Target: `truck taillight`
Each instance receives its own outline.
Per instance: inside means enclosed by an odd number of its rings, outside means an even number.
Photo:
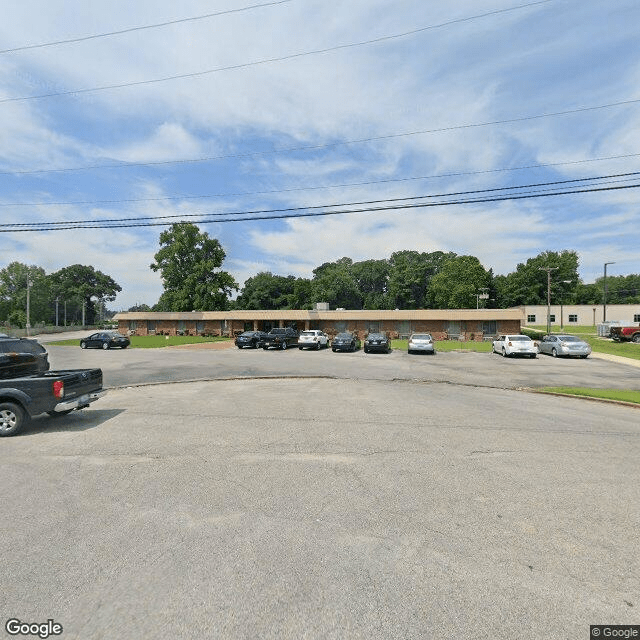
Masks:
[[[60,399],[64,397],[64,382],[59,380],[53,382],[53,393],[56,398],[60,398]]]

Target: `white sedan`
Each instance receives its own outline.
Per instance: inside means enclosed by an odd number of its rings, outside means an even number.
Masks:
[[[531,338],[525,335],[500,335],[492,344],[492,352],[502,354],[503,357],[519,355],[528,356],[532,358],[536,358],[538,353],[538,348]]]
[[[298,346],[301,351],[306,348],[310,348],[318,350],[321,348],[326,348],[328,345],[329,339],[327,334],[319,330],[305,330],[300,333],[298,340]]]

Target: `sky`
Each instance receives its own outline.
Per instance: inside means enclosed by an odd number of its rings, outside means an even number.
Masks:
[[[576,250],[580,259],[580,275],[587,284],[602,276],[605,261],[610,275],[640,273],[640,178],[640,163],[640,4],[635,0],[549,0],[545,1],[463,0],[451,4],[432,0],[181,0],[109,0],[24,0],[4,6],[0,37],[0,269],[15,261],[41,266],[48,274],[71,264],[87,264],[111,276],[123,289],[109,308],[122,311],[136,304],[155,304],[163,290],[160,274],[150,270],[162,231],[172,222],[191,221],[219,241],[227,253],[223,266],[240,284],[260,271],[311,278],[314,267],[347,256],[354,260],[383,259],[400,250],[445,251],[477,256],[485,267],[503,275],[543,251]],[[507,193],[501,189],[572,180],[565,189],[607,187],[603,191],[447,205],[459,192]],[[299,214],[371,207],[355,203],[409,198],[393,208],[317,216]],[[47,231],[7,225],[75,221],[96,227]],[[275,218],[273,213],[249,214],[291,209],[298,217]],[[98,228],[103,220],[128,221],[112,223],[146,225]],[[430,201],[438,206],[402,207]],[[529,193],[557,185],[518,190]]]

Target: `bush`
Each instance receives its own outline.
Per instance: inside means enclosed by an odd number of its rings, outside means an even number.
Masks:
[[[521,333],[528,336],[534,340],[540,340],[547,334],[544,332],[539,330],[526,327],[521,327]]]

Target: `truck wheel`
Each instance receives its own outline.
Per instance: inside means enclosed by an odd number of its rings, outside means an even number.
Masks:
[[[8,402],[0,403],[0,437],[11,436],[19,432],[23,427],[25,420],[25,412],[19,405]]]
[[[637,333],[633,335],[632,340],[635,343],[640,343],[640,333]]]

